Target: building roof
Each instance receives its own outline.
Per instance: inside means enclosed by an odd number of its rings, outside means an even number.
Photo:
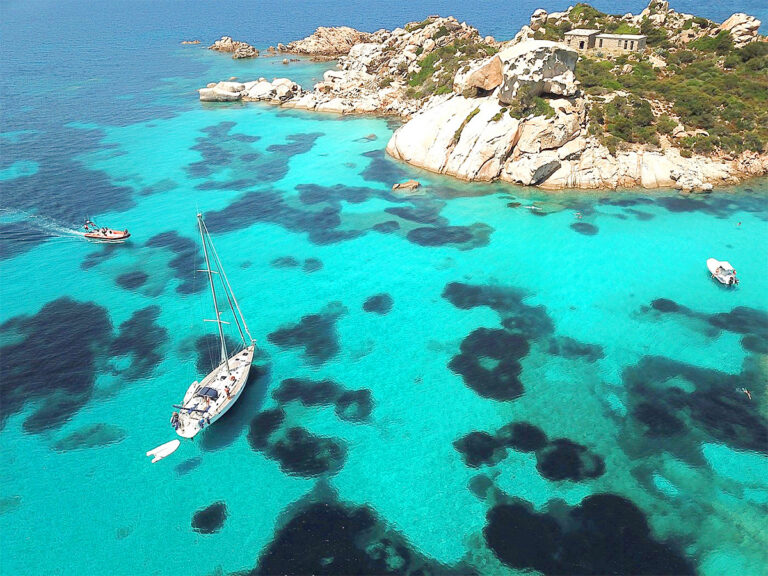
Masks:
[[[599,38],[608,39],[631,40],[637,40],[646,39],[646,35],[619,34],[612,34],[602,33],[597,36]]]
[[[599,33],[599,30],[589,29],[575,29],[565,32],[565,35],[582,36],[590,36]]]

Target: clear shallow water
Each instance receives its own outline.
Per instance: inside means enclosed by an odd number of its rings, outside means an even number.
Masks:
[[[2,206],[0,236],[4,472],[0,477],[4,574],[164,573],[185,570],[201,574],[242,570],[355,572],[414,571],[424,562],[433,571],[514,572],[527,565],[545,572],[609,571],[604,558],[615,558],[621,572],[642,571],[759,574],[766,563],[766,331],[767,182],[761,179],[702,198],[685,198],[672,191],[550,195],[509,186],[473,186],[427,174],[387,160],[382,151],[393,127],[384,120],[283,112],[266,106],[200,106],[193,90],[211,79],[284,74],[309,84],[325,67],[268,60],[242,63],[176,42],[196,35],[205,41],[259,19],[236,10],[217,20],[177,13],[178,30],[139,16],[96,14],[95,42],[46,47],[48,67],[17,49],[3,63],[29,82],[10,83],[3,73]],[[200,268],[194,213],[202,209],[263,355],[244,395],[227,417],[161,464],[151,466],[143,453],[172,437],[169,408],[206,369],[208,299]],[[49,4],[10,7],[13,35],[43,27],[70,41],[84,37],[82,13],[72,8],[51,21]],[[113,249],[87,243],[72,232],[85,214],[132,231],[133,241]],[[734,262],[743,281],[735,292],[712,285],[703,266],[709,255]],[[264,44],[301,36],[322,22],[302,13],[295,27],[277,16]],[[410,198],[391,195],[390,183],[409,176],[421,180],[426,194]],[[359,27],[373,29],[416,17],[382,10]],[[135,38],[116,35],[122,20],[136,18]],[[476,23],[482,31],[500,35],[500,17]],[[227,507],[223,523],[216,508],[195,521],[194,514],[219,501]],[[623,549],[612,539],[619,526],[628,536]],[[423,4],[421,12],[457,12]],[[320,386],[285,379],[330,380]],[[509,17],[525,21],[530,10]]]

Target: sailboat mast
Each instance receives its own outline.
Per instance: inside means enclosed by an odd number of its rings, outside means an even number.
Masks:
[[[227,371],[229,372],[228,356],[225,341],[220,314],[218,307],[215,288],[209,258],[206,239],[204,231],[204,225],[201,212],[197,214],[206,265],[206,270],[208,275],[216,317],[215,322],[217,323],[220,338],[221,352],[221,362],[227,364]]]
[[[247,326],[246,322],[230,284],[227,276],[222,265],[215,247],[211,241],[211,251],[216,262],[217,268],[222,277],[225,291],[227,294],[233,314],[236,312],[250,341],[250,345],[255,342]],[[238,328],[244,343],[247,344],[243,332],[238,322]],[[203,223],[207,234],[207,227],[203,221]]]

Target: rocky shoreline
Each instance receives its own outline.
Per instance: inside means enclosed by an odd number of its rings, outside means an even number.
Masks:
[[[678,122],[676,129],[653,144],[638,143],[611,150],[593,132],[591,114],[594,107],[624,96],[621,91],[596,97],[583,91],[576,76],[580,53],[562,43],[537,38],[545,27],[557,26],[570,16],[568,12],[551,14],[539,9],[513,40],[502,43],[490,37],[482,38],[476,29],[453,18],[430,17],[391,31],[360,32],[350,28],[320,28],[310,37],[277,47],[281,53],[338,59],[337,70],[328,70],[311,91],[288,79],[212,83],[200,90],[200,101],[262,101],[288,108],[347,114],[357,113],[397,115],[405,121],[390,138],[385,151],[394,158],[424,169],[470,181],[502,181],[550,189],[613,189],[623,187],[675,187],[684,191],[704,192],[749,178],[768,174],[768,152],[693,154],[676,146],[676,138],[697,135]],[[717,28],[688,25],[693,16],[672,12],[666,3],[655,0],[642,14],[619,17],[629,26],[653,19],[655,25],[667,27],[688,42],[726,30],[740,47],[760,39],[757,33],[760,22],[746,15],[734,15]],[[231,38],[224,38],[227,51],[235,52]],[[647,56],[653,66],[660,58],[654,53]]]

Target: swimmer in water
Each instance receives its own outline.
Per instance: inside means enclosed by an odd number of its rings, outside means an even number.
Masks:
[[[752,400],[752,398],[751,394],[749,390],[745,388],[742,388],[741,391],[745,393],[749,400]]]

